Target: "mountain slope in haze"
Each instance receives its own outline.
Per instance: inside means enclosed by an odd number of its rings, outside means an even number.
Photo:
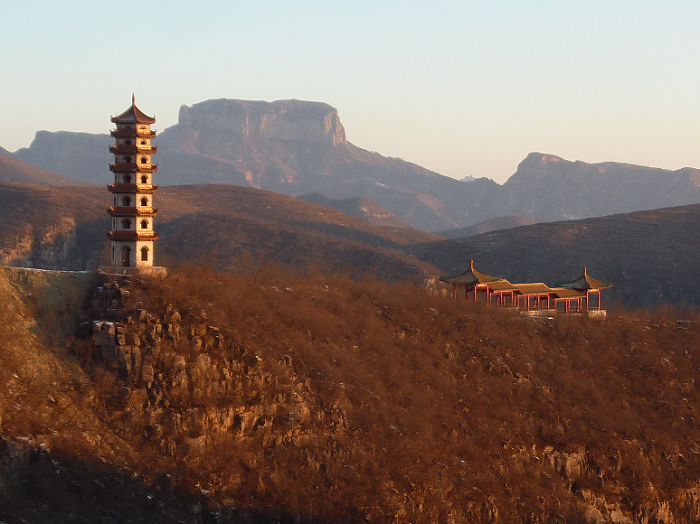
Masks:
[[[407,243],[436,240],[440,237],[408,228],[374,226],[338,211],[310,204],[288,196],[261,190],[231,185],[201,185],[163,188],[157,193],[157,205],[161,210],[155,226],[162,235],[156,246],[156,262],[174,264],[195,260],[228,268],[244,261],[248,263],[275,261],[301,267],[313,265],[330,270],[379,273],[390,280],[414,275],[419,278],[430,269],[428,265],[401,252]],[[71,188],[0,184],[0,264],[57,269],[82,269],[94,267],[106,259],[106,233],[111,225],[105,209],[110,197],[104,188],[85,186],[78,194]]]
[[[324,103],[293,100],[269,102],[218,99],[181,107],[177,124],[161,132],[154,143],[160,147],[155,161],[161,166],[156,178],[159,184],[226,183],[266,189],[294,196],[318,192],[335,199],[369,198],[412,227],[426,231],[435,231],[470,226],[497,216],[520,216],[537,221],[572,219],[695,203],[700,203],[700,170],[689,168],[673,171],[609,162],[598,164],[568,161],[553,155],[530,153],[503,186],[484,178],[461,181],[446,177],[415,164],[364,150],[349,142],[336,109]],[[70,177],[107,183],[110,179],[107,164],[113,160],[107,149],[112,141],[108,135],[39,131],[30,147],[13,153],[16,158]]]
[[[108,183],[112,177],[108,169],[109,163],[113,162],[114,157],[107,149],[115,142],[109,135],[62,131],[53,132],[41,130],[36,132],[34,139],[29,147],[19,149],[11,155],[22,161],[63,175],[72,179],[81,180],[96,183]]]
[[[0,150],[0,183],[5,182],[11,182],[25,184],[29,184],[57,186],[64,185],[80,185],[85,183],[37,167],[28,163],[19,160],[11,156],[4,154]]]
[[[160,167],[157,177],[159,185],[203,183],[229,183],[271,190],[294,196],[316,192],[335,198],[368,197],[389,210],[398,218],[412,226],[426,231],[444,229],[479,221],[479,210],[487,195],[499,186],[493,181],[482,179],[466,184],[399,159],[384,157],[357,147],[347,141],[336,110],[327,104],[294,100],[259,102],[236,100],[210,100],[193,105],[181,107],[178,124],[163,131],[153,142],[160,148],[156,159]],[[112,160],[107,149],[111,141],[110,136],[60,132],[55,134],[41,131],[31,145],[15,153],[17,158],[85,180],[106,181],[110,178],[106,165]],[[79,157],[73,153],[81,150],[88,152]]]
[[[525,225],[530,225],[535,223],[535,221],[524,217],[514,216],[504,216],[502,217],[496,217],[465,228],[458,228],[441,231],[434,233],[437,235],[447,239],[454,239],[468,237],[477,235],[493,231],[518,227]]]
[[[700,169],[685,168],[674,171],[613,162],[590,164],[578,161],[572,162],[553,155],[531,153],[519,165],[516,173],[509,178],[503,186],[504,193],[498,205],[508,210],[509,214],[524,216],[539,221],[549,221],[567,219],[576,219],[642,210],[662,208],[695,203],[700,203]]]
[[[468,238],[408,246],[405,251],[439,267],[446,274],[454,274],[468,269],[470,260],[474,260],[476,268],[484,273],[503,277],[513,282],[544,282],[551,285],[578,277],[586,266],[591,275],[603,281],[612,283],[614,287],[603,292],[603,301],[617,301],[633,307],[645,307],[657,304],[686,304],[700,305],[700,281],[697,277],[697,262],[700,258],[700,204],[580,220],[543,223],[492,232]]]
[[[335,209],[347,214],[363,220],[375,225],[395,227],[409,227],[406,223],[396,218],[390,211],[368,198],[362,197],[354,197],[343,199],[335,199],[319,193],[311,193],[297,197],[301,200],[318,205]]]

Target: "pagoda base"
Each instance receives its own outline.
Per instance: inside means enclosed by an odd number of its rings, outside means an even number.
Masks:
[[[98,266],[98,272],[111,276],[144,276],[158,279],[162,279],[166,277],[168,273],[167,268],[162,266],[136,267],[106,266]]]

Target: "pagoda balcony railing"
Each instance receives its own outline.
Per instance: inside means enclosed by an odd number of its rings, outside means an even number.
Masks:
[[[153,231],[135,231],[119,230],[117,231],[111,231],[107,232],[107,236],[110,240],[121,241],[143,241],[156,240],[160,234]]]
[[[130,144],[117,144],[109,146],[109,151],[114,154],[127,154],[129,153],[134,154],[140,152],[150,154],[155,154],[157,151],[157,146],[150,145]]]
[[[140,130],[133,128],[123,128],[121,129],[115,129],[111,130],[110,135],[115,138],[132,138],[136,137],[147,138],[153,138],[157,134],[155,130]]]
[[[137,193],[150,194],[155,193],[158,189],[158,185],[144,184],[133,184],[116,183],[108,185],[107,186],[109,193],[124,193],[128,194],[133,193]]]
[[[152,217],[158,214],[158,209],[150,207],[118,206],[113,206],[107,209],[108,215],[115,217]]]
[[[148,172],[152,173],[158,169],[158,165],[150,163],[146,164],[140,163],[119,163],[115,162],[108,165],[111,172],[121,173]]]

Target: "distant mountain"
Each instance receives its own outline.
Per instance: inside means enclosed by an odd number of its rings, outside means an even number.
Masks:
[[[399,159],[385,157],[356,147],[347,141],[336,110],[327,104],[294,100],[271,102],[254,102],[238,100],[210,100],[193,105],[180,107],[179,123],[161,132],[154,142],[160,147],[156,160],[160,167],[157,180],[160,185],[199,183],[229,183],[272,190],[293,196],[316,192],[338,199],[357,197],[370,198],[413,227],[428,231],[454,227],[480,221],[482,203],[489,200],[488,194],[501,186],[485,178],[466,184]],[[110,179],[106,165],[112,160],[107,148],[112,140],[108,135],[89,135],[81,133],[51,132],[39,132],[30,146],[13,154],[23,160],[79,179],[106,182]]]
[[[181,107],[177,124],[163,131],[155,140],[159,150],[156,160],[160,167],[157,177],[158,184],[225,183],[266,189],[293,196],[318,193],[337,199],[369,198],[412,227],[426,231],[437,231],[470,226],[498,216],[520,216],[537,221],[572,219],[695,203],[700,203],[700,170],[689,168],[673,171],[610,162],[598,164],[567,161],[557,156],[538,153],[528,154],[505,184],[499,185],[491,179],[466,177],[461,181],[444,176],[411,163],[364,150],[349,142],[336,109],[324,103],[293,100],[267,102],[219,99]],[[12,155],[36,166],[78,179],[106,183],[111,179],[106,165],[113,160],[107,149],[112,140],[108,135],[39,131],[29,148],[21,149]]]
[[[468,237],[499,230],[519,227],[525,225],[533,225],[535,221],[524,217],[516,216],[505,216],[503,217],[496,217],[465,228],[458,228],[441,231],[434,233],[437,235],[447,239],[455,239]]]
[[[406,223],[396,218],[390,211],[368,198],[362,197],[355,197],[343,199],[335,199],[319,193],[311,193],[297,197],[301,200],[318,205],[335,209],[375,225],[394,227],[409,227]]]
[[[77,185],[82,183],[80,182],[40,168],[24,162],[0,152],[0,182],[11,182],[23,184],[50,185]]]
[[[474,260],[476,268],[487,274],[500,276],[514,282],[544,282],[551,285],[577,277],[586,266],[591,275],[603,281],[613,283],[613,288],[603,292],[603,301],[615,301],[629,306],[644,307],[660,304],[686,304],[700,305],[700,281],[697,277],[697,265],[700,258],[700,204],[571,221],[539,223],[514,229],[505,229],[467,238],[406,246],[405,251],[438,267],[445,274],[454,274],[469,268],[469,260]]]
[[[109,153],[108,149],[115,141],[108,135],[70,132],[64,131],[51,132],[42,130],[36,132],[34,140],[28,148],[22,148],[11,154],[15,158],[50,171],[61,174],[69,178],[97,183],[106,183],[110,181],[108,166],[114,157]]]
[[[394,228],[375,226],[340,212],[276,193],[231,185],[194,185],[162,188],[157,195],[157,206],[161,209],[155,226],[162,235],[156,246],[157,262],[170,264],[204,262],[227,268],[242,264],[275,261],[301,268],[314,267],[335,271],[375,273],[392,280],[435,272],[429,265],[402,253],[408,243],[437,240],[437,236],[408,228]],[[28,266],[49,269],[84,269],[97,266],[104,256],[109,220],[105,210],[110,197],[105,188],[86,186],[77,193],[71,188],[0,184],[0,265]]]
[[[700,169],[685,168],[674,171],[612,162],[590,164],[578,161],[572,162],[553,155],[531,153],[519,165],[515,174],[511,176],[503,186],[503,193],[495,205],[511,214],[523,216],[539,221],[583,218],[696,203],[700,203]]]

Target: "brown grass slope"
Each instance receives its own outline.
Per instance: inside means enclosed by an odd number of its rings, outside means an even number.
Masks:
[[[695,313],[658,315],[614,316],[602,322],[562,317],[540,323],[426,294],[416,287],[322,275],[304,278],[267,266],[252,274],[224,275],[198,268],[173,273],[160,284],[134,284],[122,305],[123,337],[133,345],[138,337],[143,366],[104,367],[92,359],[87,339],[73,346],[97,395],[95,405],[109,428],[139,459],[137,464],[123,459],[127,475],[135,474],[154,495],[167,473],[176,493],[195,495],[204,507],[202,518],[225,522],[301,522],[304,515],[335,522],[409,523],[526,522],[697,522],[700,483],[700,395],[694,379],[700,360],[696,339],[700,333],[700,319]],[[52,453],[80,454],[61,428],[51,439]],[[33,498],[38,513],[71,504],[69,491],[64,500]],[[152,338],[157,321],[163,330],[159,345]],[[22,442],[5,426],[2,437]],[[231,508],[252,513],[231,515]]]
[[[614,283],[614,288],[604,292],[604,300],[612,300],[639,307],[661,304],[700,304],[700,281],[697,277],[697,261],[700,256],[700,205],[692,205],[573,221],[544,223],[488,233],[464,239],[410,246],[407,252],[433,264],[449,275],[467,269],[471,259],[475,260],[476,267],[488,274],[497,275],[515,282],[542,281],[551,285],[576,278],[586,265],[591,274],[604,281]]]
[[[346,266],[352,271],[378,271],[388,277],[422,274],[429,266],[400,252],[410,242],[433,240],[439,237],[407,228],[375,226],[337,211],[309,204],[287,196],[265,191],[228,185],[200,185],[163,188],[157,195],[157,205],[161,210],[155,228],[163,234],[157,245],[163,262],[176,264],[194,257],[226,268],[245,260],[276,260],[301,266],[307,263],[339,269]],[[60,269],[83,269],[96,266],[103,260],[109,221],[105,210],[110,196],[104,188],[86,187],[77,193],[72,189],[0,184],[0,264]]]

